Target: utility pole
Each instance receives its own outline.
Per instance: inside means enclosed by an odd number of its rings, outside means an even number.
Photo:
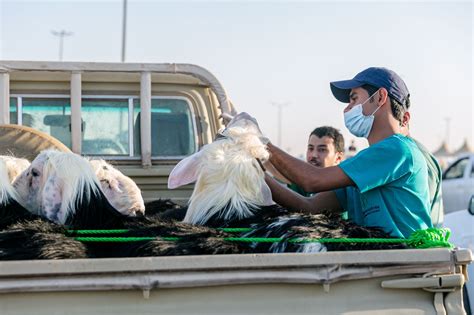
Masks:
[[[277,125],[277,144],[281,149],[282,141],[282,108],[290,104],[288,103],[290,102],[272,102],[272,105],[277,107],[278,111],[277,112],[277,120],[278,118]]]
[[[59,38],[59,61],[62,61],[63,59],[63,43],[64,37],[73,35],[73,32],[69,32],[65,30],[57,31],[52,30],[51,32],[54,36],[58,36]]]
[[[122,31],[122,45],[121,58],[121,62],[125,62],[125,58],[126,40],[126,30],[127,12],[127,0],[123,0],[123,12]]]

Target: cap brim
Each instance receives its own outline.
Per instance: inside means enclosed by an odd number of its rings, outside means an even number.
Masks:
[[[341,102],[345,103],[349,103],[350,99],[350,93],[351,89],[359,87],[363,85],[364,85],[364,83],[356,80],[342,80],[344,81],[340,81],[330,82],[330,87],[333,94],[335,98]]]

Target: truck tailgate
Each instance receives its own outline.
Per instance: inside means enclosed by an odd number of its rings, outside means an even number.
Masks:
[[[437,294],[431,291],[443,291],[445,301],[441,300],[442,307],[451,315],[459,306],[449,306],[449,299],[459,299],[461,293],[456,284],[434,286],[421,277],[432,279],[435,275],[451,276],[464,281],[463,271],[472,258],[470,250],[426,249],[422,250],[401,250],[334,252],[314,254],[268,254],[161,257],[140,258],[16,261],[0,262],[0,314],[112,314],[292,314],[320,313],[329,314],[378,314],[382,312],[390,314],[436,314]],[[406,279],[401,284],[387,282],[387,280]],[[429,290],[423,290],[425,282]]]

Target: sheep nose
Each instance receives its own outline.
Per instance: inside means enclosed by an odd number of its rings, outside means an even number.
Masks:
[[[132,216],[143,217],[144,215],[144,209],[140,208],[132,208],[131,210],[130,208],[129,215]]]
[[[144,214],[144,211],[143,213],[140,209],[135,211],[134,212],[137,217],[142,217],[146,216]]]

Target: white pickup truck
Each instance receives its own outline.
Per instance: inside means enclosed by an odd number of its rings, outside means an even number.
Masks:
[[[448,167],[443,173],[443,179],[442,184],[444,209],[446,214],[464,209],[466,209],[471,196],[474,195],[474,153],[466,154],[460,156],[448,166]]]
[[[420,249],[335,252],[311,254],[265,254],[64,260],[0,261],[0,314],[216,314],[465,314],[462,289],[467,278],[466,268],[473,258],[469,249]],[[178,161],[211,141],[224,122],[222,117],[236,113],[221,85],[211,73],[197,66],[177,64],[136,64],[0,61],[0,124],[10,123],[34,128],[56,137],[70,149],[79,154],[101,156],[112,162],[138,183],[146,200],[169,198],[183,202],[190,196],[192,185],[176,191],[166,190],[167,175]],[[38,147],[34,140],[0,132],[1,149],[20,154],[35,153]]]

